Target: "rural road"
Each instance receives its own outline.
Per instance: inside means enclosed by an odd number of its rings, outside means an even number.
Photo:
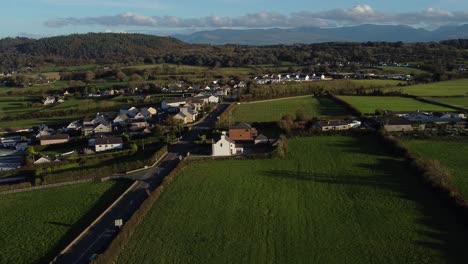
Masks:
[[[179,156],[184,156],[190,151],[193,146],[193,142],[204,130],[213,128],[218,116],[227,109],[228,104],[220,104],[215,112],[214,111],[206,118],[200,124],[194,125],[190,131],[186,133],[178,143],[171,146],[168,154],[158,165],[148,170],[139,180],[138,184],[131,190],[96,222],[89,229],[74,245],[59,254],[52,263],[76,264],[89,263],[94,255],[101,253],[105,250],[117,234],[119,229],[114,226],[116,219],[122,219],[124,224],[133,214],[148,196],[149,192],[153,191],[160,185],[162,181],[177,165],[180,161]]]

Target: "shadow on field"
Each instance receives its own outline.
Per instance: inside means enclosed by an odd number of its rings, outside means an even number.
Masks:
[[[100,214],[121,194],[132,184],[132,181],[125,179],[116,179],[117,184],[116,184],[111,188],[104,193],[97,202],[90,210],[74,223],[70,224],[67,224],[55,221],[48,221],[44,224],[67,227],[70,229],[60,239],[50,251],[35,263],[48,263],[76,237]]]
[[[335,102],[330,98],[326,97],[315,97],[319,103],[319,106],[317,110],[319,116],[343,116],[351,114],[341,105]]]
[[[73,224],[63,223],[54,221],[50,221],[46,223],[49,224],[50,224],[58,226],[67,227],[71,227],[72,225]]]
[[[264,176],[339,185],[348,185],[365,186],[382,189],[399,198],[412,201],[416,204],[420,216],[416,223],[418,228],[414,232],[424,239],[413,242],[421,247],[438,251],[448,263],[468,263],[468,250],[466,250],[466,242],[468,235],[468,228],[458,221],[453,213],[443,205],[439,199],[423,185],[416,176],[411,173],[406,162],[389,154],[383,147],[378,145],[377,141],[366,138],[356,138],[356,142],[337,142],[340,148],[345,149],[350,153],[372,155],[377,157],[377,163],[361,163],[358,157],[354,166],[373,172],[364,176],[354,175],[344,167],[339,175],[302,171],[299,166],[297,170],[271,170],[262,172]],[[416,236],[408,233],[409,238]],[[315,161],[311,160],[311,165]]]

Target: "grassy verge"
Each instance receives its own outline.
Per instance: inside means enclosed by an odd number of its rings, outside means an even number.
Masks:
[[[0,199],[0,209],[4,214],[0,219],[0,263],[44,263],[49,261],[104,210],[109,204],[129,186],[130,182],[126,181],[110,181],[102,183],[89,183],[14,194],[2,195]]]

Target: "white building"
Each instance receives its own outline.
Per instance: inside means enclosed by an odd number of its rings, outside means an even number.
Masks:
[[[226,134],[226,132],[223,132],[220,139],[217,141],[212,143],[212,156],[220,156],[218,157],[225,156],[232,156],[238,154],[242,154],[243,150],[242,148],[236,148],[235,142],[229,138]]]
[[[96,138],[94,141],[95,152],[100,152],[114,150],[118,150],[123,149],[123,141],[121,137],[99,137],[101,138]]]

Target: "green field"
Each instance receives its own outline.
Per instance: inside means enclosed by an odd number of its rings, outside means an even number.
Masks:
[[[466,158],[468,155],[468,140],[459,139],[461,140],[410,140],[404,142],[406,146],[417,154],[425,158],[439,160],[441,164],[448,168],[452,175],[455,184],[466,198],[468,198],[468,163]]]
[[[364,88],[377,88],[394,87],[399,85],[400,84],[405,84],[406,82],[395,80],[352,80],[350,81],[358,86],[362,86]]]
[[[318,98],[311,96],[304,97],[287,98],[269,101],[262,101],[240,104],[235,107],[232,113],[232,122],[244,121],[245,122],[264,122],[279,121],[283,115],[289,114],[294,116],[298,110],[303,111],[307,118],[327,116],[339,116],[348,114],[345,109],[338,105],[328,98]]]
[[[0,263],[47,263],[90,223],[128,186],[128,182],[114,182],[110,181],[102,183],[89,183],[6,195],[0,196],[0,210],[2,214],[0,221]]]
[[[414,68],[408,67],[387,66],[380,66],[378,68],[386,72],[394,73],[407,74],[411,75],[424,74],[428,73],[426,71]]]
[[[347,102],[357,108],[361,113],[366,114],[370,114],[374,113],[376,109],[386,110],[399,112],[408,111],[450,111],[456,111],[453,109],[431,104],[418,101],[410,98],[398,97],[393,97],[385,96],[387,97],[367,96],[340,96],[338,97]]]
[[[426,97],[425,99],[432,101],[441,103],[453,106],[464,108],[468,108],[468,97]]]
[[[420,184],[417,178],[409,173],[403,161],[389,155],[371,138],[357,138],[332,136],[294,139],[289,141],[289,154],[285,160],[232,160],[195,162],[180,175],[165,191],[133,235],[129,243],[117,259],[118,263],[443,263],[464,263],[468,258],[465,242],[468,232],[440,202]]]
[[[423,96],[468,96],[468,79],[460,79],[458,80],[454,80],[450,81],[440,82],[426,84],[416,85],[400,88],[404,92],[412,95]]]

